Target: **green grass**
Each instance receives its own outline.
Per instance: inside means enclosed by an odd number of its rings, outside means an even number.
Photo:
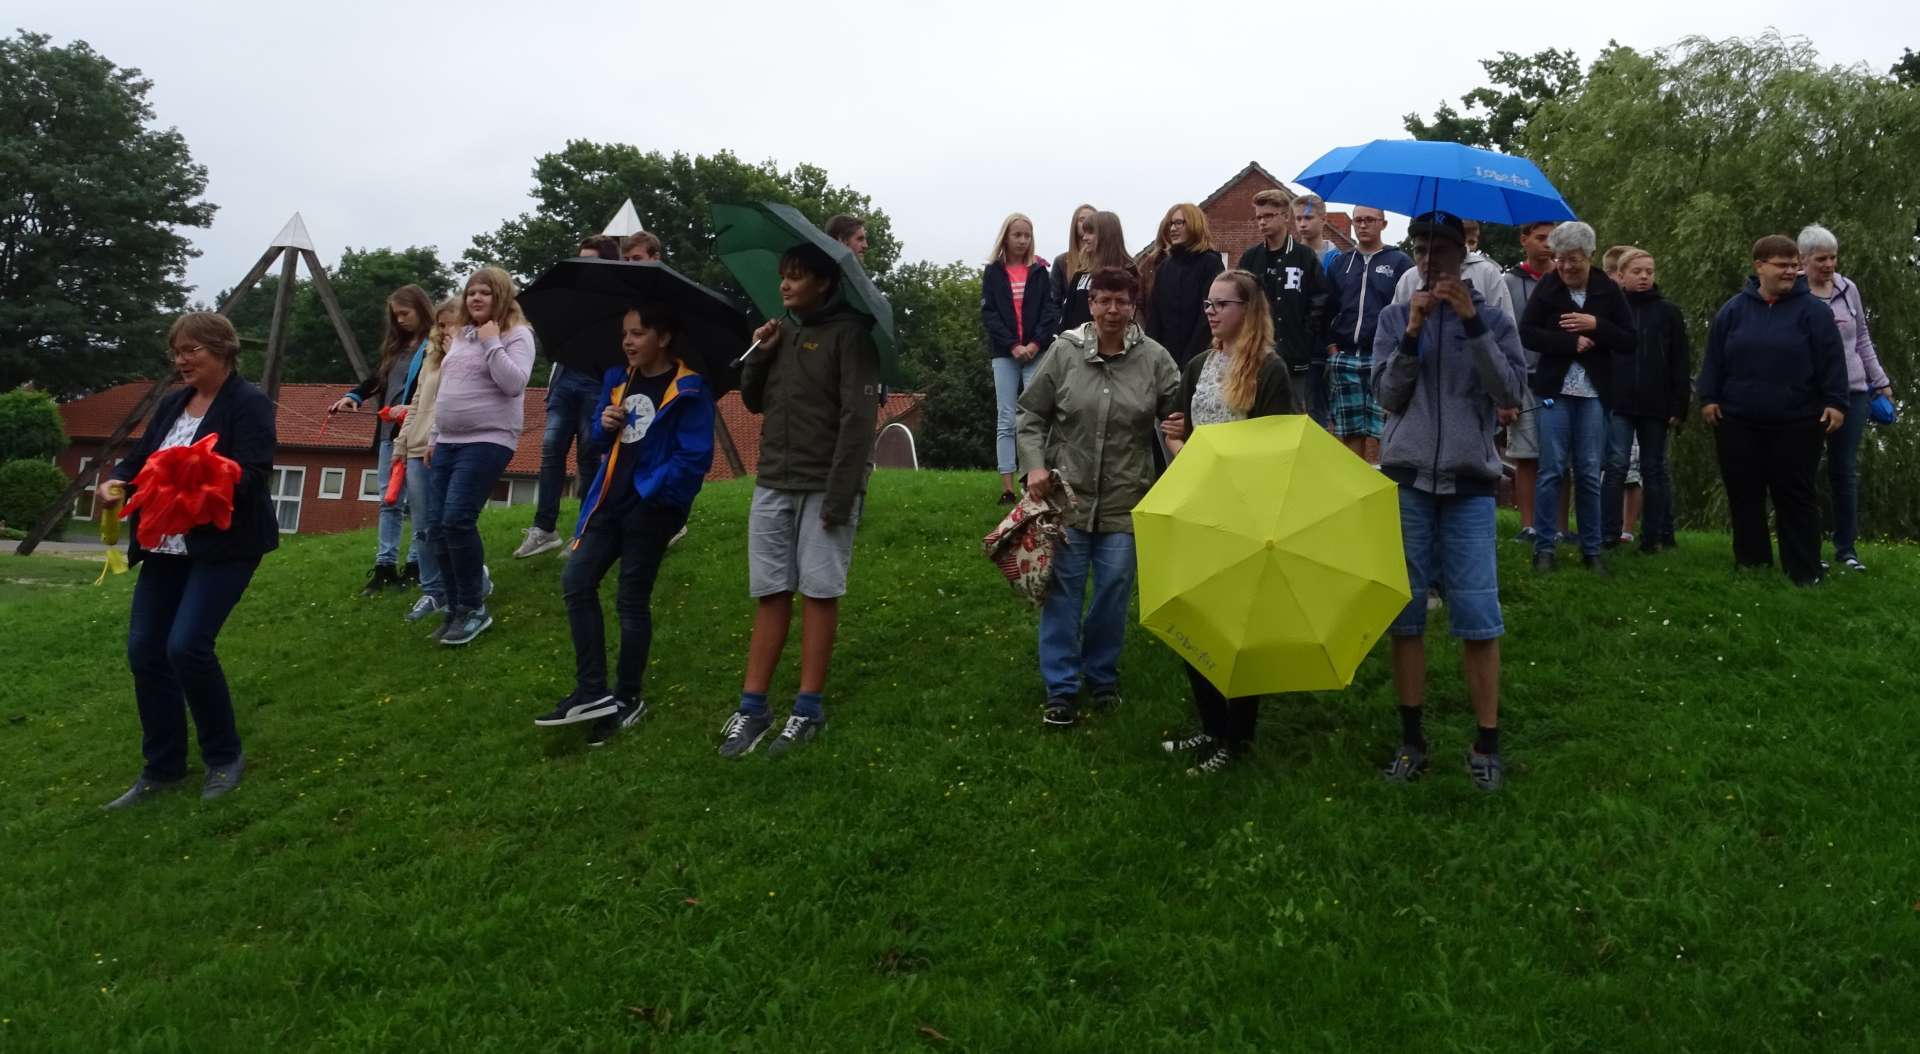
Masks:
[[[1032,612],[1013,597],[976,549],[997,515],[987,475],[881,474],[858,545],[822,741],[786,762],[714,757],[717,726],[735,699],[750,615],[743,576],[745,485],[710,486],[659,580],[650,720],[602,752],[529,721],[568,688],[571,668],[554,558],[507,559],[526,510],[492,512],[484,522],[498,583],[496,628],[467,650],[435,648],[399,620],[406,599],[355,600],[372,544],[366,534],[292,540],[269,559],[220,641],[253,767],[241,792],[211,807],[184,793],[121,815],[97,811],[136,774],[139,739],[122,647],[132,579],[1,597],[0,852],[0,1050],[963,1051],[1807,1051],[1920,1049],[1912,1013],[1920,982],[1920,781],[1912,764],[1920,561],[1912,548],[1868,547],[1872,575],[1796,592],[1777,574],[1733,574],[1724,537],[1686,534],[1682,551],[1647,561],[1622,554],[1608,583],[1573,569],[1536,579],[1504,541],[1506,793],[1474,793],[1458,763],[1471,731],[1454,647],[1435,641],[1430,727],[1437,767],[1422,785],[1387,787],[1374,774],[1397,735],[1382,648],[1348,691],[1268,703],[1256,764],[1215,782],[1187,780],[1155,743],[1189,721],[1183,675],[1171,653],[1137,630],[1124,659],[1125,709],[1064,736],[1041,733]],[[794,691],[791,649],[775,697]]]
[[[73,590],[89,584],[99,577],[102,567],[102,557],[40,554],[22,557],[14,554],[12,544],[0,545],[0,616],[11,616],[17,612],[30,619],[39,608],[23,609],[20,605],[41,599],[51,592]]]

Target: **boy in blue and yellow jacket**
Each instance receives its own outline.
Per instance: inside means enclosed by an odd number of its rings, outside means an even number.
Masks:
[[[668,543],[684,524],[712,461],[715,407],[703,379],[674,357],[681,329],[677,317],[666,307],[648,306],[626,313],[622,346],[629,365],[606,372],[594,427],[595,447],[606,451],[585,498],[561,581],[575,655],[575,688],[534,724],[552,726],[594,721],[588,743],[597,746],[644,716],[647,708],[641,689],[651,641],[650,595]],[[616,604],[621,640],[615,683],[609,691],[599,585],[616,560],[621,566]]]

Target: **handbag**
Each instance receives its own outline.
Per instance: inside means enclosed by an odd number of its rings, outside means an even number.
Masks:
[[[1037,606],[1043,603],[1053,580],[1051,571],[1056,547],[1065,535],[1065,510],[1054,498],[1042,500],[1026,493],[994,530],[983,538],[982,550],[1000,571],[1015,593]],[[1077,499],[1067,481],[1056,472],[1052,475],[1053,487],[1049,494],[1065,494],[1066,508],[1077,507]]]
[[[1871,400],[1869,406],[1869,419],[1873,424],[1885,426],[1895,424],[1899,418],[1897,408],[1891,397],[1883,394],[1876,394]]]

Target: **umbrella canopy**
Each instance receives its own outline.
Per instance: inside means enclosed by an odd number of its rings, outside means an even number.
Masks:
[[[811,244],[829,255],[841,271],[838,296],[848,306],[872,319],[871,335],[878,353],[881,380],[893,386],[904,382],[898,366],[892,307],[852,251],[811,224],[800,212],[790,206],[770,201],[744,204],[714,204],[711,210],[716,233],[716,252],[759,311],[768,318],[780,318],[786,313],[779,294],[779,260],[789,250],[801,244]]]
[[[1575,219],[1574,213],[1536,165],[1526,159],[1442,141],[1375,140],[1365,145],[1335,148],[1308,167],[1295,179],[1325,199],[1415,215],[1439,209],[1467,219],[1506,224]]]
[[[1348,686],[1360,662],[1410,598],[1401,537],[1397,487],[1305,416],[1273,416],[1199,428],[1133,513],[1138,559],[1141,621],[1229,697]]]
[[[628,262],[583,258],[564,260],[547,269],[518,298],[547,356],[562,365],[598,375],[608,369],[627,364],[622,351],[622,321],[627,311],[643,304],[662,303],[675,309],[683,324],[673,352],[683,363],[705,377],[714,398],[737,386],[738,374],[728,366],[733,356],[751,340],[752,318],[726,296],[698,284],[658,261]]]

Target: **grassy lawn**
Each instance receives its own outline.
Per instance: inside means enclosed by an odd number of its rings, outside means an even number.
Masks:
[[[1159,736],[1190,724],[1184,679],[1171,652],[1137,630],[1123,665],[1124,709],[1063,736],[1040,730],[1033,615],[1005,588],[976,546],[998,516],[987,474],[881,474],[862,526],[821,741],[787,761],[720,762],[714,736],[736,697],[751,609],[744,591],[746,485],[710,486],[659,580],[650,719],[603,751],[586,750],[579,729],[535,730],[529,719],[570,688],[571,661],[553,557],[509,560],[526,509],[488,515],[498,625],[468,649],[437,648],[400,620],[408,598],[355,599],[373,548],[368,534],[293,539],[269,558],[221,640],[252,767],[242,790],[212,807],[181,793],[122,815],[98,811],[138,772],[138,732],[123,652],[130,575],[99,588],[7,587],[0,594],[0,860],[0,1050],[953,1051],[1807,1051],[1920,1049],[1913,1012],[1920,986],[1920,786],[1912,760],[1920,563],[1911,547],[1866,547],[1871,574],[1796,592],[1777,574],[1733,574],[1723,536],[1684,534],[1681,551],[1648,560],[1620,554],[1606,583],[1573,568],[1536,579],[1520,546],[1503,542],[1506,792],[1473,792],[1458,761],[1472,731],[1454,646],[1432,648],[1434,773],[1415,787],[1384,786],[1375,774],[1397,735],[1383,645],[1347,691],[1268,703],[1256,763],[1217,781],[1191,781],[1158,751]],[[792,660],[775,686],[782,707],[795,688]]]
[[[20,606],[53,593],[73,590],[91,583],[98,577],[102,568],[102,557],[38,554],[22,557],[13,553],[17,541],[0,542],[0,616],[13,616],[24,611],[29,619],[39,607],[28,609]]]

